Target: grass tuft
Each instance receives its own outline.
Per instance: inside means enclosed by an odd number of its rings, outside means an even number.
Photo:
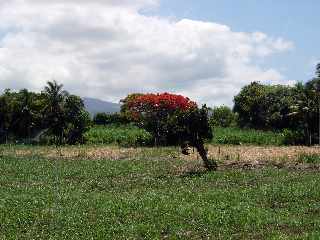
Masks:
[[[298,161],[299,163],[316,164],[320,164],[320,154],[311,154],[303,153],[298,156]]]

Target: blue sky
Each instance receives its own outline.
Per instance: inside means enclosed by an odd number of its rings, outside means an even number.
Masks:
[[[296,47],[287,53],[276,55],[266,59],[259,64],[276,68],[291,80],[306,81],[314,76],[314,64],[318,59],[320,62],[320,33],[319,29],[320,17],[319,13],[320,7],[320,0],[221,0],[162,0],[158,12],[164,16],[171,16],[177,18],[189,18],[198,20],[216,22],[228,25],[234,31],[241,31],[248,32],[261,31],[271,36],[282,37],[293,42]]]
[[[109,101],[117,102],[128,94],[136,92],[171,92],[187,96],[196,101],[214,106],[222,104],[232,106],[233,97],[246,85],[253,81],[259,81],[263,83],[291,85],[298,81],[307,81],[314,76],[315,66],[320,57],[320,50],[318,46],[320,35],[318,31],[320,0],[197,0],[36,0],[0,0],[0,91],[6,88],[17,90],[24,88],[40,92],[48,80],[54,79],[63,84],[68,91],[84,97],[91,97]]]

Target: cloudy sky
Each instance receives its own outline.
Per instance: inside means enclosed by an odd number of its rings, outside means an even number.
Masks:
[[[319,43],[320,37],[318,30],[320,1],[316,0],[297,1],[289,0],[238,0],[98,0],[0,0],[0,91],[6,88],[17,89],[25,88],[40,91],[48,80],[55,80],[64,84],[66,89],[78,95],[117,102],[129,93],[138,92],[172,92],[186,95],[199,102],[211,105],[232,105],[232,98],[243,86],[253,81],[281,84],[292,84],[298,80],[302,81],[312,77],[314,66],[320,57]]]

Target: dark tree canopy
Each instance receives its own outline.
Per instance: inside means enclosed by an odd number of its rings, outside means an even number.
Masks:
[[[230,127],[235,124],[236,119],[236,115],[233,113],[232,109],[226,106],[222,106],[218,107],[214,107],[212,111],[210,119],[210,123],[212,126],[223,127]]]
[[[244,127],[267,130],[281,130],[295,124],[288,119],[291,107],[297,100],[298,96],[297,96],[295,87],[279,85],[264,85],[258,82],[254,82],[249,85],[245,86],[234,99],[234,110],[238,115],[238,122],[239,126]]]
[[[316,76],[315,78],[305,83],[299,83],[294,86],[272,85],[264,85],[258,82],[254,82],[244,87],[234,99],[234,110],[238,115],[238,123],[240,127],[246,127],[267,130],[282,130],[291,131],[290,136],[297,136],[290,140],[293,144],[320,144],[320,77]],[[319,73],[320,64],[317,67],[317,73]]]
[[[13,92],[7,89],[0,97],[0,142],[13,141],[24,141],[22,142],[38,141],[39,136],[44,133],[55,138],[54,143],[65,143],[72,144],[84,141],[83,136],[84,132],[88,130],[90,119],[88,114],[85,110],[83,102],[79,97],[70,94],[63,90],[63,86],[54,81],[47,83],[42,93],[35,93],[24,89],[18,92]]]
[[[109,125],[113,124],[117,125],[126,124],[130,123],[129,119],[123,114],[117,113],[106,113],[102,112],[102,113],[96,113],[93,119],[93,123],[97,125]]]

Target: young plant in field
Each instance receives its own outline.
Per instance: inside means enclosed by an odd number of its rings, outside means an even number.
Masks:
[[[216,163],[210,161],[207,157],[207,153],[204,147],[204,139],[212,139],[212,131],[208,122],[208,110],[205,105],[200,109],[197,104],[184,96],[167,93],[161,94],[140,94],[133,97],[127,98],[126,104],[124,108],[127,114],[129,113],[131,119],[137,123],[140,127],[144,128],[154,135],[155,145],[180,144],[183,153],[187,153],[185,146],[188,145],[195,147],[203,160],[206,168],[210,170],[216,169]]]

